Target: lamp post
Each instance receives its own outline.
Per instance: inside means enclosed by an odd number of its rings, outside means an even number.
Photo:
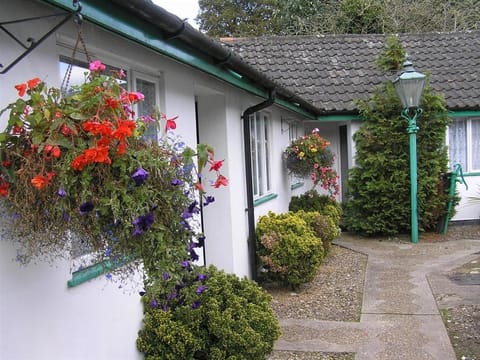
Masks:
[[[421,98],[425,82],[425,75],[415,71],[411,62],[407,59],[403,65],[403,69],[399,77],[393,81],[397,94],[402,102],[403,108],[401,116],[408,121],[407,131],[409,135],[410,169],[410,173],[411,191],[410,195],[411,203],[411,243],[418,243],[418,221],[417,198],[417,157],[416,134],[419,128],[415,122],[422,112],[420,105]]]

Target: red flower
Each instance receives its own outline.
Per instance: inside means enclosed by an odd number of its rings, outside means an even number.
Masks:
[[[109,164],[111,163],[111,159],[109,157],[109,152],[108,154],[109,148],[106,146],[102,147],[100,147],[87,149],[83,151],[83,155],[84,155],[87,162],[88,163],[105,163]]]
[[[32,185],[41,190],[42,189],[47,186],[48,186],[51,180],[55,175],[55,173],[49,172],[46,177],[42,175],[38,175],[34,177],[31,181]]]
[[[8,190],[10,185],[5,179],[1,178],[0,179],[0,196],[7,197],[8,195]]]
[[[214,184],[214,187],[217,188],[218,188],[223,185],[223,186],[227,186],[228,184],[228,180],[225,176],[221,175],[220,174]]]
[[[21,97],[23,97],[24,96],[27,89],[27,85],[26,83],[22,83],[22,84],[15,85],[15,89],[18,91],[18,95]]]
[[[28,88],[30,89],[34,89],[41,81],[38,77],[36,77],[32,79],[27,81]]]
[[[175,128],[176,130],[176,124],[175,120],[179,117],[177,116],[173,117],[175,118],[168,119],[166,120],[166,124],[165,128],[167,132],[170,129],[174,130]]]
[[[224,160],[216,160],[211,163],[211,166],[209,171],[217,171],[222,167]]]
[[[130,102],[135,102],[140,101],[144,99],[144,95],[142,93],[138,92],[132,92],[128,93],[127,97]]]
[[[113,137],[117,139],[118,140],[122,140],[126,137],[129,137],[133,135],[133,130],[134,130],[136,126],[135,121],[129,120],[121,120],[120,119],[118,128],[113,132]]]
[[[60,157],[61,153],[61,151],[59,147],[60,146],[54,146],[51,152],[52,156],[56,158]]]
[[[83,154],[79,156],[72,161],[71,166],[74,169],[78,171],[82,171],[85,166],[87,165],[87,161],[84,155]]]
[[[5,160],[1,162],[1,164],[2,166],[7,168],[11,166],[11,161],[7,160]]]
[[[198,182],[195,184],[195,188],[201,192],[201,193],[205,193],[205,191],[202,184],[199,182]]]
[[[83,126],[84,130],[92,134],[92,135],[96,135],[111,136],[113,131],[113,127],[112,123],[107,120],[108,121],[100,122],[91,120],[84,123],[83,122]]]

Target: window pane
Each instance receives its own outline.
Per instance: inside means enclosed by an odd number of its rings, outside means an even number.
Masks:
[[[255,125],[256,147],[257,152],[258,170],[259,194],[261,197],[264,193],[264,152],[262,148],[263,143],[261,133],[262,135],[262,130],[260,114],[256,112],[255,117]]]
[[[471,132],[472,130],[471,137],[472,165],[472,169],[469,169],[469,171],[475,171],[480,170],[480,119],[472,119],[471,122]]]
[[[449,127],[449,152],[450,166],[452,167],[459,162],[464,170],[469,171],[467,168],[467,152],[466,129],[466,119],[455,119]]]
[[[271,182],[270,177],[270,160],[269,162],[270,156],[269,142],[268,121],[268,116],[265,115],[263,118],[264,139],[265,159],[265,168],[266,178],[265,189],[266,191],[270,191],[270,186]]]
[[[144,100],[139,102],[138,103],[138,117],[149,116],[153,115],[156,107],[156,87],[155,83],[141,79],[137,78],[136,81],[136,90],[144,95]],[[155,141],[157,140],[157,128],[155,123],[150,123],[147,125],[147,129],[144,135],[147,139]]]
[[[257,160],[256,142],[255,129],[255,117],[252,115],[250,115],[250,137],[251,145],[250,143],[251,150],[252,172],[252,177],[254,197],[259,195],[258,187],[258,183]]]

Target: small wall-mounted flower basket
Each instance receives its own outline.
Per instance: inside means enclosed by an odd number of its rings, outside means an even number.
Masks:
[[[318,129],[314,129],[310,135],[306,135],[300,138],[293,140],[291,144],[284,151],[284,158],[286,166],[290,173],[300,177],[305,177],[310,176],[315,186],[319,184],[333,196],[338,195],[339,189],[337,182],[338,176],[332,167],[335,158],[334,155],[328,147],[331,143],[320,135]]]

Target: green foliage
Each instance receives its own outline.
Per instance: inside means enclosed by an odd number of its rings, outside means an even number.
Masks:
[[[199,0],[199,5],[200,11],[196,20],[199,24],[200,30],[212,37],[225,37],[258,36],[266,34],[273,34],[278,32],[276,24],[273,18],[273,14],[275,10],[276,0],[249,1],[245,0],[228,1],[220,0]]]
[[[477,30],[480,19],[480,3],[476,0],[453,1],[449,0],[386,0],[263,0],[252,2],[241,0],[230,2],[219,0],[200,0],[200,14],[197,19],[201,30],[212,36],[238,36],[288,35],[336,34],[353,33],[361,34],[372,33],[396,33],[447,32],[458,31]]]
[[[264,270],[266,270],[265,277],[270,280],[279,281],[294,288],[313,279],[323,259],[324,253],[321,239],[316,236],[307,222],[299,216],[292,212],[277,215],[270,211],[267,215],[260,217],[256,228],[257,242],[257,254],[260,263]]]
[[[409,166],[409,138],[406,130],[407,124],[406,120],[400,117],[401,106],[392,84],[388,82],[377,88],[370,100],[358,101],[358,108],[364,121],[354,137],[356,144],[356,166],[350,171],[348,183],[349,201],[344,204],[344,224],[348,230],[369,235],[390,235],[408,232],[410,228],[410,189]],[[441,185],[442,176],[447,172],[448,155],[444,140],[446,128],[449,122],[444,99],[439,95],[434,93],[428,83],[424,90],[422,101],[423,114],[416,120],[419,130],[417,134],[418,184],[418,206],[419,228],[422,232],[435,229],[438,221],[445,213],[448,200]]]
[[[338,224],[338,222],[336,223],[333,218],[327,215],[324,215],[318,212],[306,212],[302,210],[296,212],[296,215],[304,219],[314,232],[316,236],[322,240],[323,247],[326,254],[331,249],[331,245],[333,240],[340,235],[340,230]],[[329,208],[333,205],[328,205]]]
[[[344,0],[340,2],[335,22],[336,33],[369,34],[380,33],[384,33],[384,19],[386,7],[383,1],[377,0]]]
[[[379,65],[381,69],[385,71],[389,71],[400,70],[405,60],[406,52],[402,46],[400,41],[398,37],[394,35],[389,35],[386,39],[384,50],[380,53],[376,61],[377,65]]]
[[[143,300],[145,312],[144,322],[137,341],[137,346],[147,360],[165,359],[200,360],[252,360],[263,359],[272,351],[274,342],[280,336],[280,329],[270,305],[271,297],[260,287],[255,282],[226,273],[211,266],[207,268],[194,267],[185,277],[190,278],[181,289],[173,279],[159,280],[147,289]],[[170,282],[171,290],[176,289],[175,296],[169,296],[164,290],[170,287],[164,282]],[[198,291],[201,283],[203,290]]]
[[[342,213],[341,206],[335,200],[330,197],[326,195],[321,195],[315,190],[311,190],[299,196],[292,197],[290,201],[289,207],[289,211],[296,212],[302,210],[306,212],[317,212],[323,215],[330,217],[338,227]]]

